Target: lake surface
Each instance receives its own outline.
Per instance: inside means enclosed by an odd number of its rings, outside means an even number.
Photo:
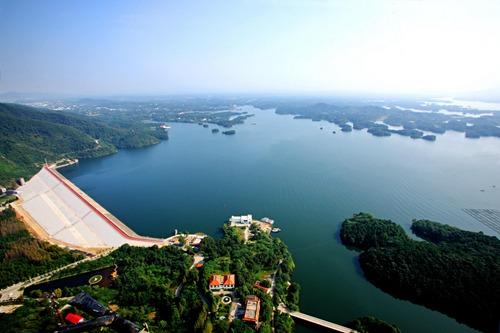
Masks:
[[[365,280],[357,264],[357,253],[344,248],[337,237],[340,225],[345,218],[359,211],[371,212],[379,217],[392,219],[408,230],[413,218],[426,218],[450,224],[468,230],[495,234],[463,212],[463,208],[500,208],[500,138],[465,139],[463,133],[450,132],[438,136],[435,143],[395,135],[383,138],[373,136],[361,130],[343,134],[335,124],[294,119],[290,116],[278,116],[271,110],[257,110],[251,107],[244,108],[256,114],[243,125],[235,126],[236,135],[225,136],[198,125],[172,123],[169,140],[155,146],[136,150],[123,150],[114,155],[99,159],[83,161],[78,165],[60,171],[139,234],[162,237],[171,235],[174,229],[205,232],[217,236],[220,227],[230,215],[250,213],[257,217],[271,216],[283,230],[279,235],[289,246],[297,266],[294,279],[302,285],[301,310],[306,313],[341,324],[360,316],[372,315],[397,325],[406,333],[437,332],[477,332],[439,313],[405,301],[398,300],[374,287]],[[309,328],[299,326],[298,332],[314,332]]]

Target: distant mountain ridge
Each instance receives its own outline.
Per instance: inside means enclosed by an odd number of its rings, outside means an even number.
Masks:
[[[168,133],[163,130],[142,124],[132,123],[108,123],[85,116],[59,111],[40,109],[17,104],[0,103],[0,184],[11,182],[14,178],[31,176],[45,160],[52,162],[62,158],[87,158],[103,156],[114,153],[121,148],[137,148],[154,144],[168,138]]]

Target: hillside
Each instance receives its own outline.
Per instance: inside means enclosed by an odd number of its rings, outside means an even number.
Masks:
[[[72,158],[87,158],[103,156],[114,153],[118,148],[137,148],[158,143],[160,140],[168,138],[167,132],[142,124],[122,122],[118,124],[107,123],[95,120],[90,117],[49,110],[39,109],[21,105],[0,103],[0,184],[7,183],[18,177],[29,177],[35,172],[45,160],[52,162],[65,157]]]
[[[25,228],[22,222],[17,218],[13,209],[6,209],[0,213],[0,289],[23,280],[65,265],[83,258],[82,254],[76,251],[70,251],[37,239],[33,238]]]

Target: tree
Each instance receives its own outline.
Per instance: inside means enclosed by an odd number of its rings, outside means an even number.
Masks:
[[[203,333],[212,333],[213,329],[213,326],[210,320],[207,320],[203,329]]]
[[[292,333],[294,330],[294,324],[293,320],[288,314],[278,313],[277,313],[274,318],[274,322],[275,332],[278,333]]]
[[[56,288],[54,291],[54,295],[58,298],[61,298],[62,296],[62,290],[60,288]]]
[[[272,328],[270,324],[265,322],[263,323],[262,323],[259,329],[259,333],[272,333]]]

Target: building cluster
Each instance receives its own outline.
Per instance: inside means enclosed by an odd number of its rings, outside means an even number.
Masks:
[[[235,287],[235,274],[212,274],[209,279],[209,289],[212,291],[229,290],[233,290]],[[245,304],[245,308],[242,320],[248,322],[257,324],[259,320],[260,306],[261,301],[257,296],[253,295],[246,296]],[[271,289],[260,285],[260,281],[256,281],[255,287],[265,292],[265,293],[269,293]],[[232,311],[234,313],[236,312],[237,304],[236,302],[233,302]]]
[[[230,290],[235,288],[235,274],[226,274],[224,275],[214,274],[210,276],[209,283],[209,289],[212,291],[226,290]]]
[[[236,216],[231,216],[229,219],[229,225],[232,227],[248,228],[252,225],[256,226],[262,231],[269,234],[273,230],[279,228],[273,228],[274,223],[275,221],[269,217],[265,217],[259,220],[254,220],[252,214]]]
[[[235,216],[231,216],[229,220],[230,224],[230,226],[235,227],[249,227],[253,220],[253,218],[251,214],[247,214],[249,215]]]

